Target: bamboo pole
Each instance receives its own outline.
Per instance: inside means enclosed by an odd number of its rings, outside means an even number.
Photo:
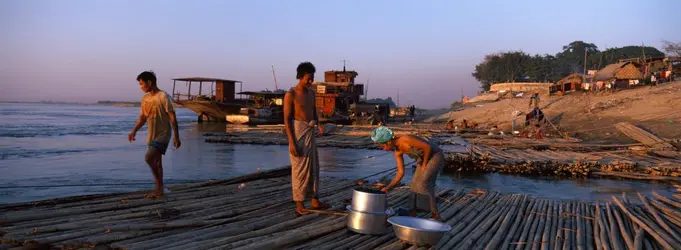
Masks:
[[[622,240],[619,234],[620,230],[617,223],[611,207],[609,203],[606,203],[606,211],[608,226],[609,226],[610,240],[614,249],[625,249],[626,245],[622,243]]]
[[[520,244],[516,246],[524,246],[524,249],[529,250],[533,249],[537,249],[542,245],[541,238],[541,233],[539,229],[541,225],[542,229],[544,224],[540,224],[542,219],[547,213],[547,208],[549,201],[545,200],[542,200],[537,213],[534,214],[534,218],[532,224],[529,229],[531,229],[527,235],[527,244]]]
[[[621,236],[623,239],[625,244],[628,249],[634,249],[635,247],[633,241],[631,230],[633,228],[627,227],[627,226],[624,221],[618,210],[614,208],[613,207],[612,212],[616,220]]]
[[[474,212],[464,219],[463,223],[459,223],[458,228],[462,229],[455,235],[449,239],[444,246],[445,248],[449,248],[453,247],[469,234],[473,228],[477,226],[486,216],[494,210],[497,200],[491,200],[491,201],[481,204],[482,206],[479,213]],[[504,200],[506,197],[500,197],[499,200]]]
[[[482,224],[476,224],[476,227],[472,229],[471,234],[468,234],[458,249],[470,249],[476,241],[494,224],[500,216],[510,209],[509,204],[515,203],[516,199],[516,195],[507,196],[505,201],[499,203],[494,208],[490,215],[483,220],[481,220]]]
[[[648,198],[643,197],[640,193],[637,193],[637,194],[639,198],[642,202],[647,210],[649,214],[653,216],[658,225],[662,227],[667,232],[670,237],[671,235],[669,242],[672,244],[676,244],[677,246],[681,246],[681,236],[674,230],[659,216],[657,211],[655,211],[655,209],[651,207],[647,199]]]
[[[528,234],[530,233],[530,228],[532,227],[536,213],[542,209],[540,208],[544,205],[545,201],[546,200],[539,200],[532,209],[527,218],[525,221],[524,226],[521,230],[521,232],[520,236],[517,240],[518,243],[522,243],[526,242],[528,238]],[[516,250],[521,250],[524,246],[521,244],[517,244],[516,246]]]
[[[603,211],[600,206],[599,202],[597,200],[596,205],[596,213],[595,211],[596,216],[595,220],[598,225],[600,234],[599,237],[601,241],[601,245],[603,250],[610,250],[609,237],[609,233],[607,228],[605,227]]]
[[[512,246],[511,243],[512,242],[518,241],[515,236],[517,232],[521,232],[519,229],[525,221],[525,217],[532,211],[527,210],[533,209],[539,200],[535,198],[525,195],[525,201],[516,215],[514,222],[510,228],[508,233],[501,244],[500,249],[507,250]]]
[[[628,215],[630,219],[646,230],[647,233],[657,240],[657,242],[667,249],[673,249],[673,246],[668,242],[672,241],[671,236],[668,235],[660,228],[658,226],[651,223],[646,223],[647,219],[639,218],[635,216],[615,197],[612,197],[613,201]],[[680,244],[676,244],[677,246]]]
[[[563,244],[562,249],[565,250],[574,249],[570,246],[572,246],[572,242],[573,238],[570,229],[571,231],[572,223],[572,218],[567,214],[572,212],[572,202],[568,202],[566,205],[566,214],[564,215],[565,219],[565,230],[562,230],[563,236],[564,241],[562,242]]]
[[[524,205],[527,199],[527,195],[520,195],[516,199],[512,206],[511,210],[505,215],[497,231],[484,249],[488,250],[497,249],[502,242],[509,229],[514,218],[518,217],[520,206]]]
[[[347,219],[344,217],[339,217],[329,223],[324,224],[317,227],[313,227],[294,229],[290,233],[280,237],[263,242],[261,242],[247,246],[242,247],[237,249],[243,250],[250,249],[256,250],[261,249],[269,249],[280,248],[290,244],[302,241],[332,232],[346,227],[345,220]]]
[[[544,225],[542,232],[541,239],[540,238],[541,244],[539,248],[539,249],[544,250],[549,250],[551,243],[552,240],[551,235],[553,219],[555,218],[554,213],[555,206],[555,202],[551,201],[549,201],[546,212],[546,216],[543,218],[544,222],[543,221]]]

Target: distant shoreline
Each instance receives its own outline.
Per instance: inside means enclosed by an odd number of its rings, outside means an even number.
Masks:
[[[125,107],[141,107],[140,102],[135,102],[113,101],[99,101],[95,103],[88,103],[68,102],[46,101],[32,101],[34,102],[28,101],[0,101],[0,103],[23,104],[55,104],[64,105],[62,104],[71,105],[93,105],[102,106]],[[182,106],[177,104],[173,103],[174,108],[183,108]]]

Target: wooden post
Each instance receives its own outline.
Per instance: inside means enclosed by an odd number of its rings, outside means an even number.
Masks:
[[[176,99],[175,96],[175,92],[176,82],[177,81],[173,80],[173,84],[172,95],[172,99]]]
[[[189,81],[188,84],[188,100],[191,100],[191,83],[193,82]]]
[[[199,90],[198,94],[200,97],[202,90],[202,81],[199,81]]]

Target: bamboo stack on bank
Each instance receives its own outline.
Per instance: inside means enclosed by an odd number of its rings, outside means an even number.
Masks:
[[[290,169],[278,169],[215,182],[182,185],[171,187],[172,192],[163,200],[142,199],[142,193],[109,194],[84,197],[69,197],[40,202],[6,205],[0,207],[0,231],[3,246],[13,247],[31,244],[44,244],[59,249],[72,249],[104,246],[116,249],[159,249],[171,250],[206,249],[418,249],[398,240],[393,233],[375,236],[355,234],[346,229],[346,217],[338,214],[314,213],[297,217],[293,212],[294,205],[290,201]],[[637,195],[634,199],[623,195],[604,202],[561,201],[544,199],[522,194],[506,194],[476,190],[438,190],[437,194],[442,220],[453,227],[433,249],[676,249],[681,245],[681,195],[666,197],[653,193],[652,197]],[[325,178],[322,182],[321,197],[338,209],[349,203],[352,195],[352,188],[358,185],[357,181]],[[405,207],[409,201],[409,191],[405,188],[399,188],[389,194],[389,205],[394,208]]]

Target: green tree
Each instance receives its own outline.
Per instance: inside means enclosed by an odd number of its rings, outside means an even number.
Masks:
[[[595,44],[581,41],[574,41],[562,47],[562,51],[555,55],[529,55],[521,51],[511,51],[486,55],[481,63],[477,64],[472,74],[474,78],[480,82],[480,87],[484,90],[489,90],[492,84],[502,82],[528,81],[555,82],[572,73],[584,71],[584,64],[587,69],[600,69],[621,59],[641,57],[661,57],[665,54],[653,47],[629,46],[618,48],[611,48],[601,52]],[[680,52],[681,44],[667,43],[671,46],[665,46],[665,52],[672,54]],[[584,56],[585,50],[587,55],[586,60]]]

